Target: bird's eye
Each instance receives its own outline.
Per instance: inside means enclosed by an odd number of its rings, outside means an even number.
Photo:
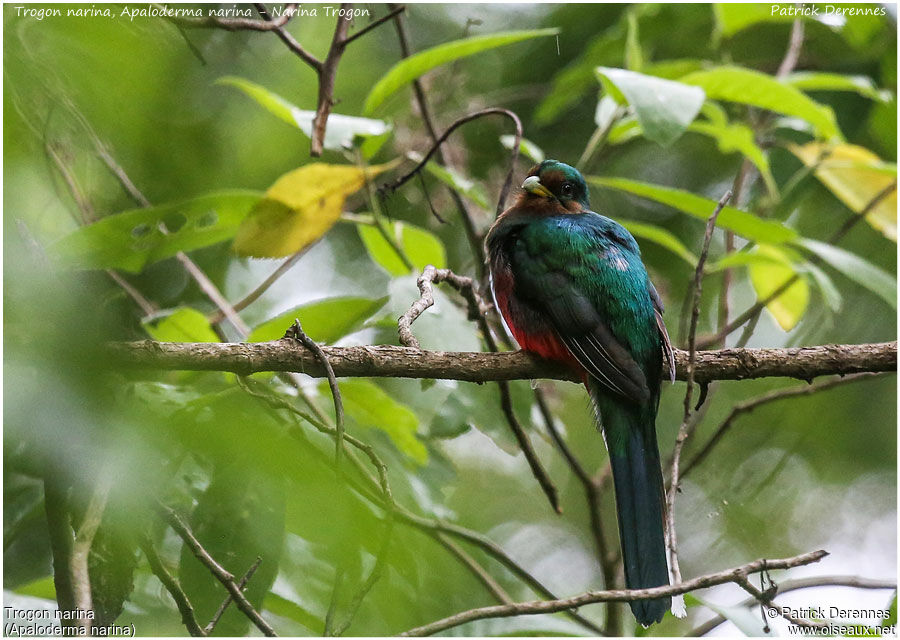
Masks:
[[[572,183],[566,182],[561,186],[561,192],[564,197],[571,197],[573,193],[573,187]]]

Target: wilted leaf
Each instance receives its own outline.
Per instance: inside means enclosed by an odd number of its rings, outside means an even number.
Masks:
[[[365,181],[390,168],[393,164],[378,165],[364,169],[349,165],[337,165],[315,162],[282,175],[267,191],[264,198],[259,201],[241,225],[234,242],[234,250],[241,255],[256,257],[281,257],[289,255],[314,242],[327,232],[339,218],[346,197],[364,186]]]
[[[317,112],[299,108],[262,86],[245,79],[233,76],[225,76],[217,80],[216,84],[234,87],[242,91],[272,113],[284,121],[299,128],[307,137],[311,136],[313,120]],[[328,116],[323,144],[325,149],[338,150],[351,146],[357,136],[365,138],[386,135],[391,129],[389,124],[381,120],[332,113]]]
[[[789,84],[783,83],[771,76],[757,71],[734,66],[722,66],[713,69],[695,72],[680,79],[682,83],[702,88],[706,93],[707,99],[731,101],[749,105],[800,118],[812,124],[822,138],[840,140],[841,136],[832,108],[817,103]]]
[[[620,103],[626,102],[632,106],[645,136],[661,145],[668,145],[681,136],[689,124],[693,121],[700,109],[705,97],[704,90],[677,82],[621,69],[598,67],[596,71],[606,91]]]
[[[432,69],[449,62],[487,50],[533,38],[558,34],[559,29],[540,29],[534,30],[503,32],[472,37],[441,44],[408,57],[397,63],[379,80],[371,90],[365,101],[363,112],[369,116],[390,95],[403,86]]]
[[[418,429],[418,418],[408,407],[396,401],[377,385],[369,380],[363,379],[341,380],[339,386],[346,413],[361,427],[379,429],[385,432],[397,448],[419,464],[426,464],[428,457],[426,446],[415,436]],[[323,393],[328,393],[327,388],[323,388]]]
[[[537,164],[541,163],[546,157],[542,149],[533,142],[525,138],[521,138],[520,143],[520,153],[528,158]],[[501,144],[508,149],[512,150],[515,140],[515,136],[510,134],[505,134],[500,137]]]
[[[396,221],[385,226],[388,233],[392,233],[397,243],[418,273],[425,267],[430,263],[437,268],[446,268],[446,252],[440,239],[429,231],[407,223]],[[394,249],[375,226],[365,225],[357,225],[360,236],[372,259],[392,275],[404,275],[411,271],[399,257]]]
[[[295,319],[299,319],[305,333],[318,342],[331,343],[359,328],[367,319],[386,303],[387,297],[374,300],[365,298],[341,297],[322,300],[293,308],[255,327],[247,338],[247,342],[258,342],[276,340],[282,338],[287,328],[291,326]]]
[[[260,201],[261,193],[245,190],[229,190],[210,194],[185,201],[147,208],[135,209],[108,216],[92,224],[82,227],[60,240],[54,247],[60,258],[78,268],[99,269],[120,269],[135,273],[139,272],[147,265],[175,255],[180,251],[190,251],[226,240],[234,236],[241,222],[254,205]],[[160,229],[161,223],[167,227],[167,234]]]
[[[812,142],[802,145],[790,145],[790,149],[806,166],[815,166],[820,158],[824,158],[818,165],[814,175],[839,199],[855,213],[860,213],[881,192],[896,181],[896,165],[891,166],[893,172],[885,170],[885,163],[874,153],[863,147],[850,144],[826,145],[821,143]],[[867,222],[893,241],[897,242],[897,192],[895,188],[892,193],[884,197],[866,216]]]
[[[198,310],[188,307],[182,307],[155,323],[145,323],[144,328],[153,339],[160,342],[218,342],[219,338],[213,330],[206,316]]]
[[[586,180],[593,185],[621,190],[665,204],[704,221],[708,219],[717,205],[715,201],[678,189],[620,178],[614,178],[587,176]],[[797,232],[773,220],[765,220],[733,207],[727,206],[722,209],[717,221],[718,226],[733,231],[742,237],[760,242],[777,244],[797,238]]]
[[[894,308],[897,309],[897,283],[896,278],[875,265],[856,255],[833,245],[809,239],[803,238],[794,242],[814,253],[832,267],[854,282],[873,292]]]
[[[752,263],[749,267],[750,279],[759,300],[765,300],[786,281],[797,273],[791,261],[780,249],[767,245],[759,245],[754,252],[773,258],[773,261]],[[801,277],[783,293],[766,305],[766,307],[784,331],[790,331],[799,322],[808,307],[809,289],[806,280]]]

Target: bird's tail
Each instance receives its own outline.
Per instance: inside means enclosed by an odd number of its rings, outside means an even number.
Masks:
[[[640,405],[628,404],[610,396],[592,381],[588,385],[597,418],[608,448],[614,482],[620,537],[625,570],[626,586],[631,589],[648,588],[669,584],[664,528],[664,488],[655,429],[656,400]],[[648,600],[632,601],[630,605],[636,620],[644,626],[660,621],[671,605],[671,597]]]

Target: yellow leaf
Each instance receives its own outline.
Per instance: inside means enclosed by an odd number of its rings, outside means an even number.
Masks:
[[[824,143],[811,142],[801,146],[793,145],[789,148],[806,166],[814,166],[820,157],[824,157],[815,172],[816,177],[839,199],[854,212],[859,213],[883,190],[896,180],[896,169],[887,165],[875,154],[866,148],[850,144],[829,145]],[[895,189],[891,194],[883,198],[866,216],[868,223],[888,238],[897,242],[897,193]]]
[[[367,179],[371,180],[378,174],[395,166],[396,162],[364,168],[348,165],[335,165],[324,163],[311,163],[283,175],[268,189],[265,196],[249,213],[238,230],[233,247],[238,254],[246,256],[275,258],[292,254],[321,238],[338,221],[346,197],[363,187]]]
[[[768,259],[752,262],[749,267],[750,279],[759,300],[764,300],[796,273],[787,255],[777,248],[766,245],[760,245],[755,253]],[[771,302],[766,307],[784,331],[789,331],[795,327],[805,312],[809,298],[809,288],[806,280],[801,277],[783,293]]]

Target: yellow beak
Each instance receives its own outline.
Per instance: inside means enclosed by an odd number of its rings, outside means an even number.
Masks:
[[[530,176],[522,183],[522,188],[530,193],[541,196],[551,198],[555,196],[541,183],[538,176]]]

